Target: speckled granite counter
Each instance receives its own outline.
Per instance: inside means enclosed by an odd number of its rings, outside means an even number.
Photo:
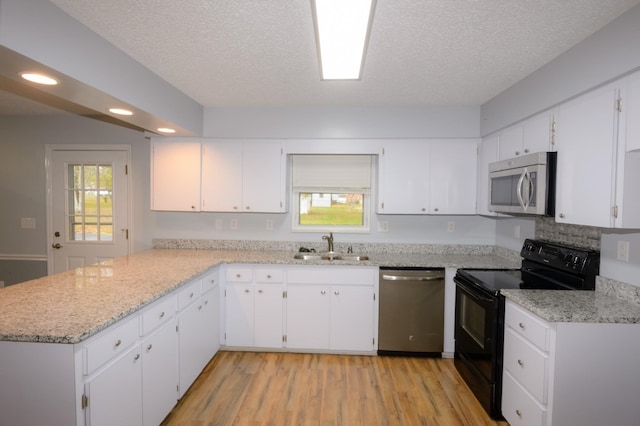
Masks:
[[[346,265],[476,268],[518,268],[520,263],[515,260],[491,254],[424,254],[418,253],[398,254],[378,253],[369,255],[371,260],[362,262],[334,261],[310,261],[294,260],[292,251],[191,250],[179,250],[154,249],[119,258],[104,264],[90,266],[0,289],[0,340],[63,343],[77,343],[104,329],[221,263],[261,263],[265,264]]]
[[[640,305],[597,291],[565,291],[543,290],[510,290],[500,290],[506,298],[515,302],[548,322],[611,323],[621,323],[640,324]]]

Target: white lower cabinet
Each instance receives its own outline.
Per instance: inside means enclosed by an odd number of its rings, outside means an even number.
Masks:
[[[502,414],[510,425],[532,426],[573,425],[589,426],[612,425],[637,425],[640,417],[640,405],[637,398],[640,393],[640,371],[637,367],[637,359],[640,352],[640,328],[637,324],[599,323],[549,323],[508,299],[506,305],[503,375]]]
[[[231,265],[226,268],[225,307],[225,346],[232,347],[283,348],[283,269],[279,267],[272,267],[261,265]]]
[[[361,267],[309,266],[287,268],[286,301],[286,332],[287,348],[294,350],[317,350],[371,352],[378,346],[373,338],[377,335],[377,268]]]
[[[115,362],[88,382],[85,388],[87,393],[88,405],[87,418],[89,426],[138,425],[142,424],[143,415],[142,392],[142,366],[141,347],[137,345],[128,351]]]

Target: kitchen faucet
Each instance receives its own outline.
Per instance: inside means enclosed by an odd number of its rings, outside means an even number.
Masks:
[[[327,241],[328,245],[328,252],[330,253],[334,252],[334,239],[333,234],[331,231],[330,233],[327,237],[327,235],[322,236],[322,239]]]

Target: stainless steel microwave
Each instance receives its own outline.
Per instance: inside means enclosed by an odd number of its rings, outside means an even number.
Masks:
[[[489,164],[489,210],[500,213],[554,216],[555,210],[556,152],[539,152]]]

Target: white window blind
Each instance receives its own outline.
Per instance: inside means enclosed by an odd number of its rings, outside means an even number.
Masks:
[[[347,192],[370,193],[371,183],[371,156],[367,155],[293,155],[292,172],[293,186],[296,191],[305,191],[312,192],[317,189],[331,189],[337,192]]]

